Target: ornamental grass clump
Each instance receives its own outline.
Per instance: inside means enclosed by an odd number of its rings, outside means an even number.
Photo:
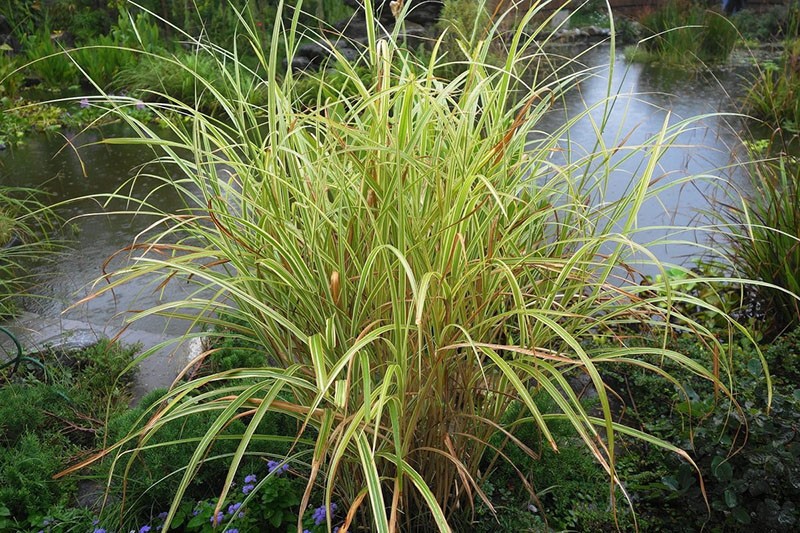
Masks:
[[[146,446],[164,425],[206,412],[215,416],[188,463],[174,466],[182,479],[164,526],[167,530],[198,467],[214,457],[214,442],[235,418],[246,422],[218,497],[222,506],[253,442],[286,439],[257,431],[267,412],[280,412],[297,419],[297,438],[285,460],[308,478],[297,520],[318,501],[328,508],[338,501],[339,530],[428,531],[467,527],[477,502],[492,506],[481,485],[509,442],[536,458],[540,445],[559,448],[548,423],[565,420],[609,475],[612,496],[625,492],[616,470],[617,434],[636,436],[690,458],[683,451],[615,421],[600,369],[606,363],[629,363],[676,381],[651,360],[668,361],[716,384],[719,394],[729,394],[729,360],[708,330],[670,308],[672,302],[693,299],[667,283],[638,286],[626,261],[645,248],[633,242],[639,208],[654,194],[659,159],[685,123],[659,131],[645,146],[605,146],[599,134],[596,149],[585,157],[553,157],[575,119],[556,132],[537,131],[537,123],[555,100],[589,72],[552,64],[526,31],[541,6],[534,6],[502,41],[495,39],[507,15],[497,14],[473,46],[442,56],[436,42],[423,62],[401,47],[398,35],[375,30],[372,5],[366,2],[367,40],[358,69],[331,48],[339,69],[337,85],[324,88],[312,106],[297,94],[298,74],[279,72],[281,53],[290,58],[297,45],[297,11],[288,22],[278,16],[269,48],[263,49],[252,25],[242,24],[260,66],[250,70],[237,54],[198,40],[195,49],[224,65],[225,88],[198,76],[196,94],[219,99],[214,116],[198,110],[194,102],[158,97],[152,107],[170,128],[166,134],[121,113],[141,137],[108,141],[147,144],[161,153],[156,168],[171,167],[163,186],[177,189],[187,201],[184,212],[163,214],[161,232],[131,244],[134,261],[110,275],[104,291],[138,278],[159,275],[166,282],[181,279],[196,285],[194,296],[139,312],[134,318],[155,314],[187,316],[260,344],[264,352],[259,367],[232,369],[179,383],[153,407],[148,424],[102,454]],[[643,157],[641,171],[623,199],[594,204],[617,165],[611,157],[621,150]],[[676,331],[702,337],[720,355],[711,369],[663,346]],[[587,412],[567,378],[583,374],[597,392],[597,411]],[[540,441],[521,442],[513,429],[523,423],[535,423]],[[641,348],[628,348],[624,338],[646,332],[653,341]],[[500,65],[485,60],[500,42],[507,57]],[[521,485],[534,496],[534,482],[520,472]],[[541,410],[535,397],[550,396],[552,409]],[[260,479],[243,503],[244,509],[262,486]],[[461,72],[453,80],[438,76],[440,71]],[[126,451],[116,462],[133,461]]]
[[[800,162],[797,158],[781,152],[775,155],[757,151],[753,142],[750,155],[754,160],[747,165],[747,190],[741,195],[729,191],[713,205],[711,216],[728,231],[721,234],[721,239],[728,250],[733,267],[740,276],[760,282],[753,285],[749,313],[759,320],[760,329],[770,339],[794,329],[800,325]]]

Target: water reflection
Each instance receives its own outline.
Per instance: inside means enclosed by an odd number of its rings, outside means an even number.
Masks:
[[[613,201],[624,196],[641,177],[649,160],[642,152],[630,157],[631,148],[648,143],[666,125],[680,129],[672,145],[659,160],[654,176],[662,184],[679,182],[688,176],[697,175],[705,178],[669,188],[644,205],[638,220],[638,227],[669,226],[673,228],[640,232],[633,238],[641,244],[667,235],[700,243],[707,242],[708,236],[694,230],[701,221],[697,211],[707,209],[709,200],[720,183],[733,183],[743,187],[745,180],[738,166],[742,151],[739,134],[745,123],[737,114],[736,99],[729,91],[741,85],[742,71],[703,72],[693,73],[627,63],[619,53],[612,70],[609,66],[609,47],[598,47],[585,53],[582,61],[593,73],[565,97],[563,105],[549,113],[541,125],[542,131],[553,131],[569,120],[581,116],[560,144],[573,162],[597,150],[598,145],[621,148],[610,160],[611,171],[603,198],[595,197],[594,202]],[[652,251],[663,261],[681,263],[698,254],[698,247],[676,244],[653,246]],[[618,94],[610,100],[608,94]]]
[[[113,192],[126,184],[142,165],[154,158],[153,151],[139,146],[101,144],[102,138],[128,134],[121,126],[99,130],[91,130],[79,135],[32,135],[20,146],[0,153],[0,184],[40,188],[48,193],[47,201],[58,204],[56,211],[69,222],[65,233],[73,240],[71,249],[59,257],[57,261],[42,268],[41,284],[35,289],[43,298],[27,299],[24,303],[26,310],[48,317],[60,316],[91,323],[113,335],[120,326],[124,313],[130,309],[142,309],[161,302],[184,296],[184,288],[177,284],[170,285],[165,292],[158,292],[154,286],[142,284],[124,286],[73,309],[68,308],[92,292],[92,284],[103,275],[103,263],[119,250],[129,245],[135,236],[153,224],[155,217],[146,215],[132,216],[120,213],[134,207],[119,199],[105,205],[98,199],[76,199]],[[158,186],[160,182],[142,175],[122,190],[138,198],[146,197],[156,206],[168,212],[174,212],[183,205],[174,190]],[[154,318],[136,323],[138,329],[155,333],[179,333],[185,331],[186,324],[173,323],[165,325],[163,320]],[[122,253],[109,268],[122,264],[127,257]]]

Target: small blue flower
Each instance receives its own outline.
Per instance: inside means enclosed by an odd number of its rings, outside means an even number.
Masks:
[[[83,109],[88,108],[90,104],[89,101],[89,100],[86,96],[79,101],[80,108]]]
[[[239,533],[238,529],[232,528],[234,529],[228,529],[223,533]]]
[[[276,473],[277,476],[285,472],[289,469],[289,464],[281,464],[280,462],[271,460],[267,462],[269,473],[277,472]]]
[[[141,100],[137,100],[135,104],[136,109],[139,110],[144,110],[145,108],[145,104]]]
[[[312,517],[314,520],[316,525],[320,525],[326,521],[327,517],[327,508],[323,505],[315,509]],[[330,512],[332,516],[338,507],[336,503],[331,503],[330,508]]]
[[[146,533],[150,532],[152,528],[148,525],[144,525],[139,529],[139,533]]]
[[[106,533],[106,530],[102,528],[96,528],[93,533]]]
[[[255,487],[255,486],[251,484],[247,484],[242,487],[242,493],[246,495],[250,493]]]
[[[250,474],[245,477],[244,482],[246,484],[251,484],[256,482],[258,477],[254,474]]]
[[[224,511],[218,511],[216,514],[212,515],[211,519],[210,520],[211,524],[215,526],[219,524],[223,519],[224,515]]]

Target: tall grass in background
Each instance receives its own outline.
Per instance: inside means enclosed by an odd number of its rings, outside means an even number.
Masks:
[[[256,341],[264,348],[261,367],[235,369],[178,384],[155,405],[150,422],[125,440],[144,448],[163,425],[202,413],[216,415],[188,464],[173,466],[182,479],[166,522],[171,521],[189,484],[227,424],[238,417],[247,423],[219,494],[223,502],[251,443],[276,437],[257,431],[266,412],[281,412],[298,419],[298,439],[312,439],[310,448],[298,444],[284,460],[309,474],[302,509],[320,497],[347,509],[343,528],[377,531],[441,531],[468,527],[472,505],[484,500],[482,481],[511,442],[535,458],[539,443],[518,441],[513,433],[518,425],[534,423],[544,446],[559,448],[548,424],[565,420],[609,476],[612,498],[625,493],[616,468],[618,435],[635,436],[691,459],[674,446],[616,422],[600,372],[604,364],[634,364],[677,384],[667,368],[681,368],[714,383],[722,395],[730,392],[732,362],[709,331],[671,307],[675,301],[711,307],[681,291],[680,280],[641,287],[627,261],[651,256],[633,241],[640,207],[658,192],[658,160],[687,122],[660,130],[644,145],[620,148],[645,160],[627,195],[617,201],[593,204],[616,169],[611,156],[621,149],[602,143],[600,122],[596,149],[587,156],[552,157],[579,116],[556,132],[538,131],[537,123],[558,97],[591,72],[552,66],[525,29],[542,6],[534,6],[500,45],[496,33],[506,22],[501,13],[479,30],[485,38],[443,56],[436,44],[424,63],[372,28],[373,8],[367,3],[368,37],[358,69],[332,51],[339,66],[336,84],[322,88],[313,106],[301,102],[296,74],[280,72],[280,56],[291,57],[298,44],[298,13],[284,23],[280,7],[269,45],[264,49],[254,24],[242,26],[260,65],[250,71],[237,53],[198,39],[194,46],[208,60],[221,64],[222,82],[195,69],[197,91],[218,99],[215,115],[198,111],[194,99],[182,101],[165,96],[153,107],[170,130],[165,133],[120,113],[140,134],[136,139],[107,141],[148,145],[161,152],[156,167],[165,187],[177,189],[187,202],[184,212],[164,213],[159,234],[132,242],[133,262],[109,275],[106,290],[154,273],[166,282],[181,279],[197,287],[193,297],[141,311],[133,317],[198,315],[197,321]],[[681,333],[700,338],[718,353],[712,369],[665,347],[669,337]],[[597,411],[588,412],[567,379],[583,375],[597,391]],[[491,47],[505,46],[507,60],[499,65],[486,63]],[[629,348],[625,338],[642,335],[650,340],[643,347]],[[522,486],[533,493],[533,482],[520,473]],[[461,71],[452,81],[437,74]],[[534,397],[549,397],[546,411]]]
[[[714,215],[717,221],[729,229],[724,238],[734,266],[743,276],[763,283],[752,288],[755,296],[752,313],[762,320],[762,331],[771,338],[800,326],[800,302],[796,295],[800,295],[800,163],[797,158],[781,153],[774,155],[754,150],[752,154],[753,161],[747,165],[749,190],[742,196],[734,193],[714,203]]]
[[[746,93],[744,103],[745,109],[755,117],[765,121],[770,128],[781,129],[796,135],[800,133],[800,38],[786,39],[784,52],[779,62],[769,61],[759,67]]]
[[[739,37],[737,29],[723,14],[707,8],[705,4],[689,0],[672,0],[639,17],[644,30],[643,38],[639,44],[625,51],[629,60],[644,62],[657,62],[670,65],[689,66],[725,61],[733,50]]]

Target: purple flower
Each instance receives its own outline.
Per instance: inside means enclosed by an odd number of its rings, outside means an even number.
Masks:
[[[228,529],[223,533],[240,533],[237,531],[239,530],[234,528],[232,529]]]
[[[251,484],[247,484],[242,487],[242,493],[246,495],[250,493],[255,487],[255,486]]]
[[[163,512],[159,513],[158,518],[162,520],[166,519],[167,515],[168,517],[168,512],[164,511],[166,512]]]
[[[211,524],[215,526],[219,524],[223,519],[224,515],[224,511],[219,511],[213,515],[212,516],[210,520]]]
[[[313,518],[316,525],[320,525],[326,521],[327,515],[327,511],[324,505],[315,509],[313,514]],[[331,514],[334,514],[337,508],[337,503],[331,503],[330,508]]]
[[[236,513],[242,505],[241,502],[237,502],[228,506],[228,514],[232,515]]]
[[[96,528],[93,533],[106,533],[106,530],[102,528]]]
[[[145,108],[145,104],[141,100],[137,100],[135,104],[135,108],[138,110],[144,110]]]
[[[90,104],[89,101],[89,100],[86,96],[79,101],[80,108],[83,109],[88,108]]]
[[[251,474],[247,476],[246,476],[244,480],[244,483],[248,484],[252,484],[256,482],[257,481],[257,477],[255,474]]]
[[[271,460],[267,462],[269,473],[277,472],[276,473],[277,476],[285,472],[289,469],[289,464],[281,464],[280,462]]]
[[[144,525],[139,529],[139,533],[146,533],[150,532],[152,528],[148,525]]]

